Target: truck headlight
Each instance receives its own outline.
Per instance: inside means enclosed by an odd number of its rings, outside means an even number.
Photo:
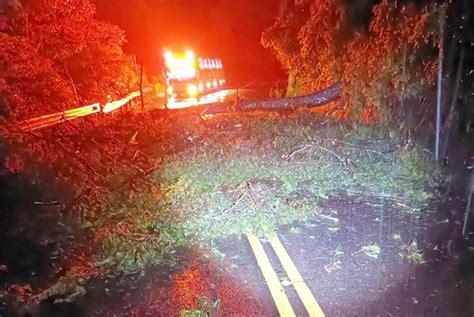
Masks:
[[[198,87],[194,84],[191,84],[187,85],[187,93],[190,97],[194,97],[198,95]]]

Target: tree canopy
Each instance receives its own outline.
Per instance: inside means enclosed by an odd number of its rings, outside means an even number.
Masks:
[[[2,95],[1,112],[7,119],[19,120],[79,106],[86,103],[97,102],[109,95],[114,97],[123,95],[136,87],[137,78],[131,58],[123,53],[122,49],[125,39],[124,32],[116,26],[97,19],[94,5],[88,0],[56,1],[45,0],[21,6],[19,3],[9,5],[0,11],[3,23],[0,29],[0,94]]]
[[[291,96],[304,94],[327,87],[336,82],[343,82],[345,87],[342,101],[351,114],[358,116],[363,113],[366,120],[375,113],[386,118],[389,113],[383,107],[388,105],[391,99],[401,99],[415,95],[425,89],[432,87],[435,65],[433,44],[436,37],[435,6],[420,6],[394,1],[385,0],[373,6],[371,16],[367,25],[354,20],[354,11],[345,1],[329,0],[299,1],[283,10],[272,25],[262,34],[262,44],[273,51],[289,74],[287,94]]]

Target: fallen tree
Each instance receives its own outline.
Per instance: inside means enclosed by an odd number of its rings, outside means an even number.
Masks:
[[[268,99],[242,100],[238,103],[238,110],[245,111],[264,110],[273,111],[308,107],[306,108],[313,107],[322,106],[328,103],[340,99],[343,87],[342,83],[336,83],[329,87],[309,95],[297,97],[270,98]]]
[[[235,111],[243,111],[241,112],[258,110],[275,111],[299,108],[306,108],[322,106],[330,102],[340,99],[343,87],[342,83],[336,83],[327,88],[305,96],[295,97],[272,98],[260,99],[243,99],[231,101],[217,102],[204,105],[199,105],[176,109],[155,109],[163,114],[192,115],[207,115],[236,112]]]

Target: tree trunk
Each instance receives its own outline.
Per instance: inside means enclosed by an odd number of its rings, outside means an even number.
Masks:
[[[298,97],[290,97],[266,99],[246,100],[242,100],[238,105],[238,109],[242,111],[266,110],[271,111],[285,110],[299,108],[307,108],[321,106],[333,101],[338,100],[341,96],[343,87],[342,83],[336,83],[329,87],[309,95]]]
[[[403,48],[402,63],[402,78],[403,78],[402,82],[401,91],[399,94],[399,102],[400,106],[397,115],[399,119],[405,121],[405,127],[404,132],[409,130],[412,126],[411,117],[411,113],[408,113],[409,109],[411,112],[411,108],[406,107],[406,99],[405,97],[406,93],[406,89],[408,85],[407,63],[408,57],[407,58],[408,53],[407,51],[408,49],[406,43]]]
[[[442,105],[447,105],[450,99],[451,90],[452,84],[452,75],[453,71],[454,61],[457,45],[459,39],[456,34],[452,34],[452,38],[449,46],[447,51],[448,53],[445,64],[444,69],[445,83],[443,89],[444,94],[442,100]],[[446,113],[446,109],[442,109],[442,113]]]
[[[463,219],[462,235],[464,236],[466,233],[468,219],[471,209],[472,195],[473,197],[474,191],[474,171],[470,171],[471,175],[469,178],[468,191],[467,202],[465,211]]]
[[[444,36],[446,19],[445,8],[444,6],[439,13],[439,44],[438,67],[437,95],[436,121],[435,149],[435,161],[439,161],[439,156],[440,152],[439,149],[440,139],[440,135],[442,99],[443,66],[444,54]]]
[[[451,102],[449,110],[444,127],[446,134],[445,139],[443,144],[442,155],[446,156],[449,143],[450,133],[451,135],[452,122],[454,118],[455,108],[458,98],[461,80],[462,80],[462,72],[465,54],[465,49],[463,45],[461,47],[460,57],[459,61],[455,80],[455,84]]]
[[[76,102],[76,106],[79,107],[80,105],[80,103],[77,89],[73,79],[72,76],[71,76],[66,63],[64,63],[64,67],[66,74],[67,75],[72,87],[73,91],[75,95]]]

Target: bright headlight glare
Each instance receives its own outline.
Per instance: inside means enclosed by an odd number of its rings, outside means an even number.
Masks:
[[[194,84],[189,84],[187,87],[187,92],[190,97],[194,97],[198,95],[198,87]]]

